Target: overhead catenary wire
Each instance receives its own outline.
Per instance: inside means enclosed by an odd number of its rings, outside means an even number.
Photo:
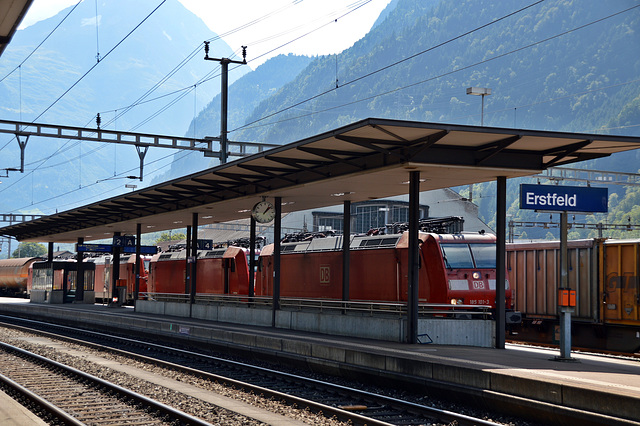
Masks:
[[[297,107],[312,100],[319,98],[329,93],[333,92],[338,89],[333,87],[308,98],[298,102],[255,120],[232,130],[229,133],[244,129],[256,128],[292,120],[328,111],[381,97],[412,87],[447,76],[467,70],[478,66],[530,48],[547,42],[554,39],[588,27],[627,12],[640,6],[636,5],[585,24],[529,44],[521,47],[463,67],[425,79],[364,98],[316,111],[306,114],[260,125],[255,125],[259,122]],[[419,54],[414,54],[407,58],[385,67],[354,79],[342,84],[340,87],[344,87],[351,84],[373,75],[382,70],[388,69],[393,65],[397,65],[409,59],[416,57]],[[436,46],[420,52],[425,53],[449,43],[449,41],[460,38],[460,35]],[[501,20],[499,19],[484,25],[478,28],[483,28]],[[464,34],[470,34],[475,30],[472,30]]]
[[[99,61],[101,62],[97,62],[92,66],[53,102],[32,121],[33,122],[37,121],[41,117],[63,98],[67,94],[78,84],[94,69],[103,61]],[[101,60],[104,60],[127,39],[145,22],[166,2],[166,0],[162,0],[162,2],[155,8],[138,24],[103,56]]]
[[[0,83],[3,81],[21,67],[48,39],[65,21],[83,0],[79,0],[69,11],[63,18],[49,33],[20,63],[19,65],[15,67],[15,68],[2,78],[0,79]]]
[[[346,82],[341,86],[343,87],[364,79],[395,66],[446,45],[454,41],[462,38],[475,32],[495,24],[539,4],[545,0],[540,0],[499,18],[470,30],[436,45],[395,62],[371,72]],[[245,128],[260,121],[294,108],[305,103],[318,98],[334,91],[340,87],[336,86],[280,110],[237,128],[230,131],[229,133]]]
[[[633,7],[628,9],[598,20],[577,28],[558,34],[554,36],[537,42],[506,53],[493,58],[490,58],[484,61],[469,65],[467,68],[481,64],[507,55],[525,49],[534,45],[539,44],[552,39],[566,34],[573,31],[577,30],[601,21],[608,18],[619,14],[634,8]],[[408,87],[414,86],[418,84],[421,84],[427,81],[447,75],[452,73],[446,73],[429,79],[414,83],[410,85],[397,88],[392,91],[390,91],[373,96],[373,97],[382,96],[392,93],[396,91],[405,89]],[[371,99],[372,97],[367,98],[359,100],[331,108],[324,110],[314,112],[319,113],[344,106],[349,105],[356,102],[362,102]],[[361,79],[366,76],[362,76],[350,82],[344,83],[344,85],[349,84],[353,82]],[[275,124],[273,122],[271,123],[263,124],[265,125]],[[388,66],[383,69],[389,68]],[[629,84],[627,83],[621,83],[624,84]],[[457,70],[453,72],[460,71]],[[601,90],[600,88],[596,90]],[[185,88],[185,90],[189,88]],[[636,7],[638,6],[633,6]],[[375,71],[378,72],[380,71]],[[294,119],[296,118],[291,118]],[[189,154],[184,154],[187,155]]]
[[[216,74],[212,77],[210,76],[218,70],[214,69],[196,83],[196,85],[173,92],[170,94],[163,95],[154,99],[160,99],[175,93],[184,92],[180,97],[172,101],[167,105],[157,112],[150,118],[139,124],[136,128],[143,124],[147,122],[152,118],[156,116],[170,107],[187,94],[192,90],[195,90],[196,86],[216,77]],[[131,108],[137,105],[140,100],[145,98],[150,93],[151,93],[165,81],[173,75],[179,69],[187,62],[193,58],[200,50],[200,46],[193,51],[190,55],[177,66],[174,69],[169,75],[164,78],[151,89],[136,102],[125,108],[127,110],[120,114],[116,114],[113,120],[108,123],[114,122]],[[97,64],[92,67],[86,72],[81,78],[62,95],[35,119],[34,122],[45,113],[67,93],[94,68]],[[51,158],[59,153],[66,145],[65,144],[55,152],[51,155],[44,159],[35,162],[30,164],[38,163],[39,161],[40,166],[38,166],[30,172],[31,176],[37,170],[38,170],[42,164]],[[304,35],[297,37],[289,42],[279,46],[275,49],[273,49],[265,54],[270,53],[284,46],[316,31],[329,24],[324,25],[306,33]],[[356,7],[352,10],[341,16],[343,16],[370,2],[372,0],[360,0],[360,2],[354,4]],[[232,32],[245,28],[258,22],[259,21],[254,21],[237,28]],[[279,9],[274,12],[264,16],[261,20],[268,17],[272,16],[276,13],[278,13],[288,7],[286,7]],[[18,181],[11,185],[0,190],[2,192],[8,189],[15,184],[16,184],[23,179],[19,179]],[[107,57],[124,39],[106,54],[103,59]],[[145,20],[162,5],[164,1],[155,9],[149,15]],[[104,148],[104,146],[90,151],[94,152],[100,149]],[[292,3],[293,5],[297,4],[302,0],[298,0]],[[144,21],[143,20],[132,32],[140,26]],[[77,142],[68,149],[77,146]],[[124,38],[126,39],[131,33],[130,33]],[[185,153],[185,156],[192,153]],[[99,46],[98,39],[97,40],[97,46]],[[96,12],[96,21],[97,19],[97,9]],[[7,142],[6,146],[10,142]],[[115,169],[114,171],[114,177],[115,175]],[[333,12],[334,14],[337,12]],[[216,39],[220,37],[216,37]],[[70,141],[66,142],[69,143]]]
[[[150,13],[117,43],[105,55],[102,59],[105,59],[129,37],[167,1],[163,0],[160,4],[153,9]],[[101,62],[97,62],[88,70],[60,96],[42,112],[31,122],[35,122],[58,102],[96,67]],[[41,162],[43,163],[54,156],[59,150],[59,149]],[[3,188],[0,192],[4,191],[14,185],[10,185],[10,186]],[[32,172],[38,169],[37,166]],[[7,145],[6,143],[3,148]]]
[[[202,43],[187,55],[181,62],[156,84],[136,100],[127,106],[118,108],[122,112],[117,116],[120,117],[137,106],[158,100],[171,95],[186,91],[191,91],[193,85],[188,86],[151,99],[146,99],[149,95],[155,91],[164,83],[201,52],[202,48]],[[247,62],[253,62],[311,34],[320,30],[371,2],[373,0],[361,0],[348,6],[349,10],[336,18],[335,16],[341,12],[335,10],[324,17],[330,16],[331,20],[311,30],[268,51],[249,59]],[[284,7],[247,23],[239,26],[227,32],[205,41],[214,41],[226,36],[247,28],[277,14],[293,5],[300,3],[301,0],[299,0]],[[197,81],[194,85],[201,85],[220,76],[219,71],[221,67],[218,66]],[[253,45],[306,27],[309,23],[305,23],[275,35],[268,36],[251,43]],[[238,66],[230,68],[230,72],[239,67]],[[104,125],[107,126],[113,121],[109,121]],[[312,22],[322,19],[322,17],[313,20]],[[233,53],[237,55],[237,50]]]
[[[71,203],[57,207],[63,207],[69,205],[75,205],[79,202],[90,200],[94,198],[116,190],[121,189],[121,185],[119,185],[96,195],[93,195],[83,200],[75,200]],[[38,203],[43,203],[57,199],[61,197],[69,195],[78,191],[78,187],[73,189],[42,200],[39,200]],[[158,163],[171,157],[174,155],[170,154],[150,162],[148,165]],[[131,168],[120,173],[122,178],[126,178],[126,175],[137,171],[137,168]],[[102,182],[97,180],[97,182],[88,184],[83,187],[84,189],[98,185]],[[33,206],[33,200],[31,205],[25,206],[12,210],[12,211],[19,211]],[[161,170],[165,167],[161,166],[151,171],[151,174]],[[190,153],[184,153],[183,157]]]

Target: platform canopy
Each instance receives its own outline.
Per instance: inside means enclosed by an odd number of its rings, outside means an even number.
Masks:
[[[22,20],[26,14],[33,1],[34,0],[0,0],[0,57],[13,36]]]
[[[191,224],[192,213],[198,213],[198,225],[223,222],[249,217],[252,206],[263,198],[281,197],[283,213],[342,204],[345,199],[354,202],[408,194],[409,171],[420,171],[420,191],[424,191],[495,180],[499,177],[513,178],[536,174],[547,168],[606,156],[618,152],[640,148],[640,138],[630,137],[455,125],[370,118],[321,134],[160,184],[39,219],[1,228],[0,234],[14,237],[21,241],[58,242],[76,242],[79,237],[92,241],[112,237],[115,231],[125,235],[136,234],[136,225],[140,224],[143,233],[186,227]]]

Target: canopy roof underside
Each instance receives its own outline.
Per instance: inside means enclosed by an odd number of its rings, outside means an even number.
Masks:
[[[500,176],[511,178],[536,174],[547,168],[607,156],[613,153],[640,148],[640,138],[629,137],[454,125],[370,118],[341,128],[150,187],[35,220],[1,228],[0,234],[26,241],[76,242],[79,237],[89,241],[107,238],[117,231],[125,235],[135,234],[137,223],[141,224],[143,233],[184,227],[192,223],[192,213],[198,213],[198,225],[223,222],[249,217],[252,206],[263,198],[281,197],[283,213],[341,204],[345,199],[354,202],[394,196],[408,193],[409,171],[420,171],[420,191],[451,187],[494,180]]]

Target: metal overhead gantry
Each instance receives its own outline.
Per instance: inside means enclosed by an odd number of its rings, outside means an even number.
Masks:
[[[537,178],[542,178],[556,182],[567,180],[572,181],[584,182],[588,184],[610,184],[634,186],[640,186],[640,174],[636,173],[629,173],[610,171],[593,170],[573,168],[563,167],[553,167],[548,169],[543,173],[533,176]]]
[[[202,152],[205,157],[218,157],[222,154],[220,150],[214,150],[214,142],[220,142],[220,137],[206,137],[202,139],[130,132],[112,130],[87,128],[48,124],[0,120],[0,133],[14,134],[20,147],[21,155],[20,168],[9,168],[5,171],[17,171],[24,172],[24,156],[27,143],[31,136],[69,139],[85,141],[113,143],[131,145],[136,147],[140,161],[140,180],[142,180],[142,171],[144,157],[149,147],[167,148]],[[243,157],[276,146],[272,144],[245,142],[228,142],[228,155],[236,157]]]

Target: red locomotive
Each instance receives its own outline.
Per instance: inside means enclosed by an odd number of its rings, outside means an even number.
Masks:
[[[496,269],[496,239],[494,235],[485,235],[476,233],[442,234],[419,232],[420,245],[419,298],[420,303],[443,303],[490,306],[495,309]],[[350,243],[350,299],[356,301],[379,301],[406,302],[408,290],[408,232],[398,234],[365,236],[352,236]],[[280,293],[282,297],[342,299],[342,235],[281,244],[281,254]],[[273,291],[273,244],[262,249],[259,259],[255,290],[259,295],[271,295]],[[511,290],[506,282],[506,306],[511,307]]]
[[[94,287],[96,300],[111,301],[112,297],[118,295],[112,295],[112,283],[113,255],[107,255],[94,258],[86,258],[83,262],[91,262],[95,264],[95,282]],[[119,278],[117,286],[122,287],[126,287],[125,303],[133,300],[133,294],[135,290],[135,263],[136,255],[120,255]],[[141,256],[140,261],[140,269],[139,292],[147,292],[147,282],[148,260]]]
[[[247,295],[249,287],[249,277],[247,259],[244,249],[236,246],[198,251],[196,277],[196,293],[243,295]],[[151,260],[149,274],[149,292],[156,293],[178,293],[189,294],[190,289],[185,288],[186,267],[187,265],[186,250],[175,252],[165,252],[154,255]]]

